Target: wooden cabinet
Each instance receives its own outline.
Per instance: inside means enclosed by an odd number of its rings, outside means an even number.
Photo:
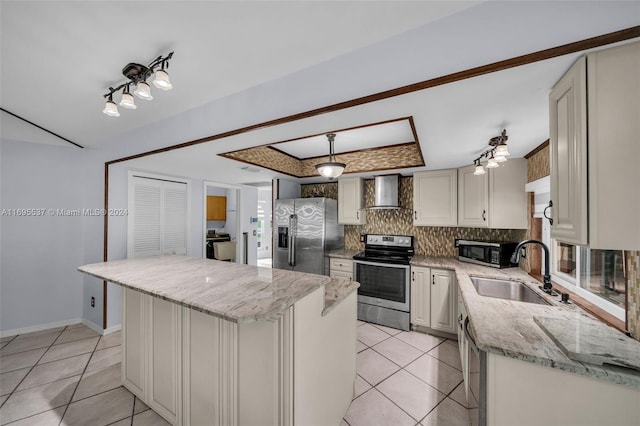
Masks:
[[[226,196],[207,196],[207,221],[226,221]]]
[[[637,185],[640,180],[640,143],[640,41],[591,53],[579,59],[550,92],[551,200],[553,204],[551,234],[557,240],[599,249],[640,250],[640,221],[636,218],[640,207],[640,192]]]
[[[457,169],[451,169],[447,170],[443,170],[420,172],[413,173],[413,204],[414,208],[413,221],[413,226],[457,226],[458,221],[457,188]]]
[[[431,312],[431,328],[437,330],[453,334],[457,333],[456,323],[457,295],[457,288],[455,275],[455,271],[431,268],[431,294],[430,298]]]
[[[432,268],[412,266],[411,271],[411,324],[417,325],[452,334],[456,334],[457,288],[454,271]]]
[[[338,223],[348,225],[361,225],[366,223],[366,212],[364,209],[364,183],[362,177],[353,177],[351,178],[342,178],[338,180]]]
[[[430,268],[413,266],[411,268],[411,285],[410,316],[411,324],[426,327],[430,327],[430,322],[431,318],[430,313],[431,308],[430,303],[430,274],[431,276]]]
[[[551,237],[569,243],[580,245],[586,245],[588,241],[587,230],[587,166],[586,119],[586,58],[582,56],[554,87],[549,96],[550,110],[550,132],[551,200],[553,204],[553,224],[551,228]]]
[[[345,279],[351,281],[353,278],[353,261],[349,259],[335,258],[330,258],[330,278]]]
[[[466,227],[486,227],[500,229],[527,229],[527,199],[525,190],[527,169],[527,160],[520,158],[511,158],[506,162],[501,164],[498,168],[490,169],[483,175],[473,175],[475,169],[473,165],[458,169],[458,225]]]

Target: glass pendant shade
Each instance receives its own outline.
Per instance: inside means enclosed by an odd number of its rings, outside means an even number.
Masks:
[[[484,168],[481,164],[477,164],[475,167],[474,175],[484,175],[486,172]]]
[[[506,162],[507,160],[507,158],[505,156],[499,155],[496,154],[495,159],[495,161],[499,163]]]
[[[153,98],[151,94],[149,85],[146,82],[142,81],[138,83],[135,91],[134,94],[138,97],[145,100],[152,100]]]
[[[109,116],[115,117],[119,117],[120,113],[118,112],[117,105],[111,99],[107,101],[103,110],[103,113]]]
[[[320,175],[331,180],[340,176],[343,172],[347,164],[342,163],[332,162],[328,162],[326,163],[322,163],[315,166]]]
[[[495,155],[496,157],[500,156],[505,157],[510,155],[507,145],[503,143],[500,143],[496,148]]]
[[[347,164],[336,162],[335,158],[333,146],[335,135],[336,134],[330,133],[326,135],[329,142],[330,147],[329,152],[329,161],[327,162],[318,164],[315,166],[320,175],[327,178],[331,180],[340,176],[343,172]]]
[[[173,87],[169,79],[168,73],[163,70],[156,70],[155,77],[153,81],[154,86],[162,90],[171,90]]]
[[[127,91],[125,91],[122,95],[121,100],[119,104],[121,106],[128,109],[134,109],[134,111],[137,107],[134,101],[134,97]]]
[[[495,168],[499,167],[499,165],[493,155],[488,161],[486,167],[487,168]]]

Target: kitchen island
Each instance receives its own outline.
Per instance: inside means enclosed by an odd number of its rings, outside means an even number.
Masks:
[[[122,379],[125,387],[174,425],[288,425],[339,424],[351,401],[356,370],[356,283],[318,275],[256,267],[212,260],[172,255],[104,262],[80,267],[80,271],[123,286],[123,344]]]

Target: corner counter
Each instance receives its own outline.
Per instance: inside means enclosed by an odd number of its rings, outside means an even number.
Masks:
[[[173,425],[223,424],[228,425],[256,425],[339,424],[351,401],[356,371],[356,295],[357,283],[318,275],[243,265],[213,260],[173,255],[105,262],[79,267],[80,271],[123,286],[123,344],[122,379],[124,386]]]
[[[600,357],[627,365],[638,365],[640,349],[633,355],[636,343],[612,328],[606,326],[572,303],[567,305],[541,291],[538,287],[540,283],[518,268],[497,269],[460,262],[456,259],[420,256],[413,256],[412,265],[455,270],[458,286],[458,297],[463,303],[469,322],[471,336],[479,350],[480,368],[472,367],[470,345],[463,337],[460,347],[466,388],[472,383],[480,384],[478,393],[469,392],[469,400],[476,398],[479,402],[479,424],[533,426],[553,424],[589,426],[612,425],[637,425],[640,418],[640,372],[634,369],[605,364],[601,365],[573,360],[554,342],[561,333],[563,341],[569,342],[590,360]],[[470,280],[470,276],[513,280],[522,282],[551,304],[545,305],[493,298],[479,295]],[[553,339],[537,324],[553,325]],[[586,340],[608,339],[606,346],[600,342],[585,344]]]

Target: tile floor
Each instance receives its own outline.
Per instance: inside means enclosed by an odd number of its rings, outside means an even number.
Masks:
[[[102,336],[81,324],[71,326],[58,328],[0,339],[0,423],[18,426],[35,425],[39,426],[60,425],[112,425],[116,426],[169,425],[165,421],[120,384],[121,332]]]
[[[477,404],[473,401],[467,404],[464,391],[460,359],[457,342],[417,332],[406,332],[386,327],[358,321],[357,336],[357,374],[355,388],[355,396],[343,420],[343,425],[358,426],[362,425],[373,426],[403,425],[444,426],[470,425],[472,416],[477,414]]]
[[[58,328],[0,339],[0,424],[45,426],[52,425],[112,425],[117,426],[168,425],[165,421],[120,384],[120,331],[103,337],[81,324]],[[354,399],[345,416],[341,426],[436,425],[470,425],[470,414],[478,406],[465,402],[460,361],[456,342],[416,332],[406,332],[358,321],[357,336],[357,373]]]

